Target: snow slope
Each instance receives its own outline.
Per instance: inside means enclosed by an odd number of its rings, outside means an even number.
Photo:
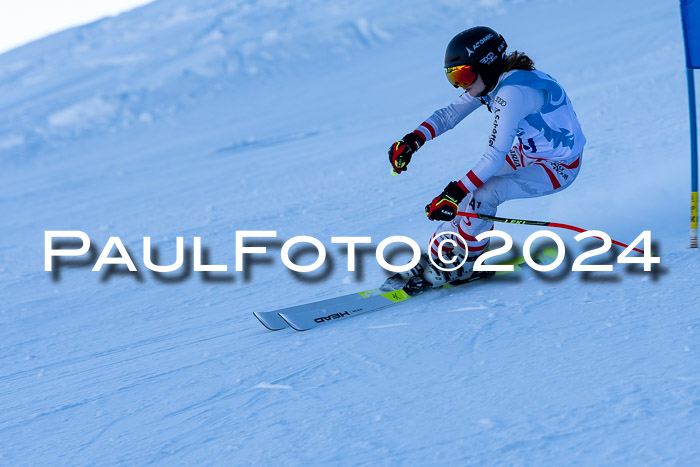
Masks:
[[[696,465],[700,460],[700,325],[697,252],[687,250],[688,130],[683,53],[678,6],[675,2],[507,0],[472,2],[378,2],[158,1],[115,18],[66,31],[0,55],[0,414],[0,464],[166,464],[590,464]],[[406,175],[389,176],[386,147],[457,95],[444,79],[441,63],[445,44],[456,32],[476,24],[490,24],[566,87],[588,138],[581,175],[571,188],[550,198],[506,203],[499,214],[569,223],[606,232],[624,243],[651,229],[663,266],[653,275],[617,266],[612,274],[563,273],[547,278],[528,272],[429,297],[304,333],[266,331],[251,314],[374,287],[387,276],[367,253],[357,274],[345,272],[345,252],[329,243],[332,235],[371,235],[374,245],[389,235],[407,235],[424,242],[436,225],[426,220],[421,208],[451,180],[474,164],[485,145],[491,118],[482,110],[420,151]],[[43,271],[44,230],[82,230],[90,235],[97,255],[110,236],[120,236],[133,256],[141,273],[90,270],[95,258],[52,273]],[[143,268],[141,239],[150,236],[163,264],[173,261],[175,237],[183,236],[190,252],[194,236],[201,236],[212,263],[229,265],[229,273],[157,275]],[[326,243],[333,264],[309,277],[289,273],[278,256],[282,240],[310,234]],[[248,265],[248,274],[234,272],[236,230],[277,230],[267,258]],[[521,245],[532,227],[502,226]],[[574,255],[581,251],[568,233],[559,232]]]

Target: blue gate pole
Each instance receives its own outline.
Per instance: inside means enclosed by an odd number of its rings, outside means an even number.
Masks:
[[[694,77],[694,73],[692,68],[687,68],[688,92],[689,100],[691,139],[691,225],[690,248],[698,248],[697,236],[698,226],[698,156],[697,133],[696,108]]]

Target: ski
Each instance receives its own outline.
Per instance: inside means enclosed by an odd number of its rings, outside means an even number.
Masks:
[[[269,330],[275,331],[287,328],[288,324],[280,315],[280,313],[287,313],[291,314],[305,310],[310,311],[314,309],[323,309],[330,308],[359,306],[369,298],[378,296],[387,292],[378,288],[357,293],[353,293],[341,296],[323,300],[271,311],[254,312],[254,316]]]
[[[378,310],[415,298],[417,295],[411,296],[402,289],[387,292],[380,289],[373,289],[361,292],[349,294],[316,302],[299,305],[273,311],[261,312],[253,312],[257,319],[267,328],[271,330],[277,330],[284,329],[287,325],[296,331],[305,331],[321,325]],[[495,263],[499,265],[514,265],[514,271],[491,272],[477,273],[465,281],[448,284],[426,291],[428,292],[453,288],[492,277],[520,270],[526,264],[523,256],[509,261]],[[533,259],[540,264],[549,264],[557,257],[557,251],[553,248],[548,248],[532,255]]]
[[[319,308],[332,308],[340,306],[346,306],[361,302],[364,297],[370,297],[382,293],[380,289],[374,289],[358,293],[354,293],[310,303],[303,304],[271,311],[254,312],[254,316],[269,330],[275,331],[287,328],[288,324],[280,315],[280,313],[292,313]]]

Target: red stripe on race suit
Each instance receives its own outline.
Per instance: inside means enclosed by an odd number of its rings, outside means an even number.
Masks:
[[[439,258],[439,256],[436,248],[432,247],[431,248],[431,253],[435,258]],[[449,253],[453,250],[449,250],[445,247],[443,247],[443,253]]]
[[[460,235],[468,241],[476,241],[476,238],[464,232],[464,231],[461,227],[461,222],[458,226],[458,231]]]
[[[458,231],[458,235],[456,235],[455,234],[454,239],[459,247],[463,249],[465,248],[465,244],[460,236],[462,235]]]
[[[460,230],[460,234],[468,241],[469,241],[468,248],[470,252],[477,252],[481,251],[487,247],[490,242],[490,238],[487,238],[480,241],[477,241],[475,237],[469,235]],[[481,242],[474,245],[472,243],[472,242]],[[464,245],[459,245],[464,249],[466,249]],[[459,242],[459,238],[458,241],[460,244],[463,242]]]
[[[467,194],[470,192],[468,188],[465,186],[461,180],[460,179],[457,183],[458,186]]]
[[[513,169],[513,170],[517,170],[517,168],[511,158],[509,153],[507,154],[506,155],[506,160],[508,163]]]
[[[482,251],[487,247],[490,242],[488,240],[486,243],[481,246],[475,247],[470,246],[469,249],[469,253],[477,253]]]
[[[437,237],[434,237],[431,246],[431,248],[438,248],[440,243],[440,242]],[[451,244],[445,243],[443,249],[443,250],[448,252],[453,250],[454,248]],[[460,241],[458,237],[454,238],[455,242],[456,240],[457,245],[463,249],[464,249],[464,244]]]
[[[481,187],[484,183],[478,178],[474,172],[470,170],[466,175],[467,177],[475,186],[477,188]]]
[[[574,162],[568,165],[560,162],[557,163],[567,169],[577,169],[580,163],[580,157],[578,157]]]
[[[431,246],[433,246],[436,248],[440,246],[440,241],[437,237],[433,237],[433,242]],[[443,250],[448,251],[453,249],[452,245],[445,243],[445,247],[444,245]],[[459,238],[455,238],[454,240],[456,240],[459,244]]]
[[[554,173],[547,167],[543,164],[538,162],[535,164],[543,167],[551,181],[552,185],[555,190],[561,187],[561,185],[557,179]]]
[[[426,121],[425,121],[419,126],[422,126],[426,128],[429,132],[431,135],[431,139],[436,137],[436,133],[434,129],[431,124],[430,124]]]

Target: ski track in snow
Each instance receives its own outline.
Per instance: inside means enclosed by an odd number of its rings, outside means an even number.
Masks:
[[[403,326],[407,326],[410,324],[408,323],[394,323],[392,324],[381,325],[375,326],[369,326],[368,329],[382,329],[392,327]]]
[[[697,252],[687,250],[687,107],[679,12],[675,2],[484,1],[466,6],[440,0],[427,11],[422,3],[359,2],[355,3],[176,1],[155,3],[125,15],[71,30],[0,56],[0,203],[4,210],[0,222],[0,465],[172,464],[535,465],[696,465],[700,460],[700,326]],[[554,281],[527,271],[434,294],[303,333],[265,330],[251,314],[373,288],[385,279],[371,252],[361,257],[357,273],[346,272],[347,256],[329,242],[332,235],[372,235],[373,245],[393,234],[426,241],[436,225],[425,220],[421,207],[453,177],[444,169],[476,163],[492,121],[485,111],[476,113],[456,129],[422,148],[405,175],[389,177],[385,148],[458,94],[445,83],[441,62],[445,44],[456,31],[474,24],[491,24],[567,88],[588,140],[580,178],[565,192],[540,200],[513,200],[498,211],[505,216],[559,221],[605,231],[625,243],[650,228],[663,260],[656,277],[616,265],[614,274],[563,274]],[[122,238],[142,273],[91,273],[91,263],[62,268],[58,280],[43,270],[43,230],[84,229],[98,253],[112,235]],[[201,236],[211,264],[227,264],[229,272],[168,277],[152,274],[142,266],[142,237],[149,235],[164,264],[174,261],[174,237],[184,236],[191,268],[192,236]],[[325,243],[333,265],[312,280],[287,272],[278,257],[283,239],[311,234]],[[248,276],[234,271],[235,230],[277,230],[267,258],[251,263]],[[532,228],[500,225],[521,245]],[[575,255],[579,247],[568,233],[558,232]]]

